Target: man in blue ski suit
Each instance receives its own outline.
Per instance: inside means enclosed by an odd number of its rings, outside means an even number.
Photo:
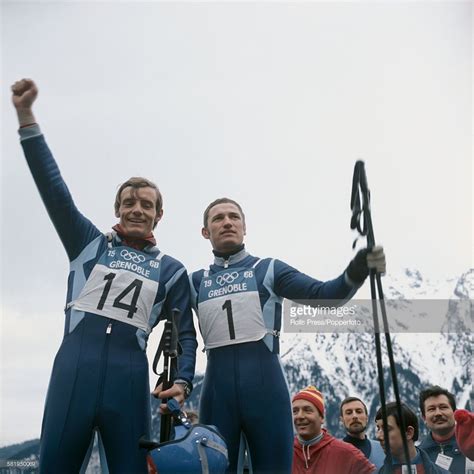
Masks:
[[[114,227],[115,232],[104,235],[78,211],[33,115],[32,106],[38,91],[33,81],[24,79],[12,85],[13,101],[19,120],[21,142],[27,162],[45,205],[70,260],[64,338],[54,362],[43,420],[40,453],[40,473],[78,473],[90,445],[93,434],[96,430],[104,447],[108,467],[112,473],[147,473],[146,452],[137,445],[141,436],[150,437],[150,401],[147,358],[145,352],[148,336],[163,314],[177,308],[181,313],[179,338],[184,353],[179,359],[178,380],[168,391],[157,394],[161,398],[173,395],[181,404],[190,388],[194,374],[196,341],[189,296],[189,284],[185,269],[180,262],[162,253],[156,246],[152,231],[162,216],[162,198],[157,186],[144,178],[131,178],[119,188],[114,208],[120,223]]]
[[[351,262],[345,272],[334,280],[323,282],[314,279],[278,260],[268,258],[260,259],[247,253],[243,243],[246,228],[244,214],[239,204],[229,198],[221,198],[210,204],[204,214],[203,237],[210,240],[215,258],[209,270],[199,270],[190,275],[192,304],[198,315],[199,324],[208,356],[206,373],[201,395],[200,422],[216,425],[226,439],[230,461],[229,472],[240,471],[241,439],[248,443],[253,473],[289,473],[291,469],[293,442],[291,403],[286,381],[279,358],[279,337],[281,325],[281,305],[283,297],[294,300],[335,299],[341,303],[354,295],[369,273],[368,265],[380,272],[385,272],[385,256],[380,246],[369,253],[367,249],[361,250]]]

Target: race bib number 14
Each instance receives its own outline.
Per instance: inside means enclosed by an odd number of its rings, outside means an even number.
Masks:
[[[80,295],[72,305],[75,309],[100,315],[108,318],[115,319],[140,328],[149,333],[150,329],[148,322],[158,289],[159,281],[160,262],[148,254],[124,247],[119,247],[114,249],[110,249],[105,252],[93,269]]]

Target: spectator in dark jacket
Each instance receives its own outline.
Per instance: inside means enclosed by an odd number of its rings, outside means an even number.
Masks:
[[[379,469],[383,464],[385,457],[384,453],[379,442],[368,438],[366,433],[368,422],[368,412],[367,407],[363,401],[356,397],[348,397],[342,401],[340,408],[340,419],[347,433],[343,440],[344,441],[351,444],[360,450],[369,460],[373,464]]]
[[[407,463],[404,450],[401,426],[401,421],[398,415],[396,403],[393,402],[386,405],[388,436],[391,456],[386,456],[384,464],[378,473],[387,474],[402,474],[406,468]],[[401,409],[407,442],[411,468],[416,468],[416,472],[420,474],[446,474],[449,472],[435,465],[424,451],[416,447],[414,443],[418,438],[419,429],[417,416],[406,405],[402,404]],[[380,442],[387,455],[387,449],[384,436],[382,410],[380,409],[376,412],[377,438]]]
[[[454,395],[447,390],[438,386],[433,386],[423,390],[420,394],[420,408],[423,421],[430,430],[430,432],[425,438],[420,445],[434,463],[446,469],[452,474],[464,474],[470,471],[474,472],[474,463],[465,457],[459,448],[455,433],[455,420],[454,413],[456,406]]]

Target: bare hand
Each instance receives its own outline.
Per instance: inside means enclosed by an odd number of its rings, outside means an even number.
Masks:
[[[185,395],[183,386],[179,384],[175,384],[170,388],[162,392],[162,384],[160,384],[152,393],[153,396],[160,399],[175,398],[182,408],[185,399]],[[166,404],[162,403],[160,406],[160,414],[168,414],[169,412]]]
[[[16,109],[31,109],[32,106],[38,94],[38,89],[35,84],[33,80],[29,79],[21,79],[13,84],[11,88],[13,94],[12,97],[12,101]]]
[[[20,126],[22,127],[36,123],[36,121],[32,111],[32,106],[38,94],[38,90],[34,82],[30,79],[21,79],[13,84],[11,88],[13,94],[12,97],[12,101],[16,109]]]

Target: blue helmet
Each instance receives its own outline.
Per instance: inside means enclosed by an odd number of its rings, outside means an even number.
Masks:
[[[178,473],[183,474],[216,474],[225,473],[228,463],[227,448],[224,439],[215,426],[208,425],[196,424],[197,425],[179,426],[175,426],[175,435],[173,440],[161,443],[149,453],[149,466],[151,473],[154,467],[160,474],[174,474]]]

